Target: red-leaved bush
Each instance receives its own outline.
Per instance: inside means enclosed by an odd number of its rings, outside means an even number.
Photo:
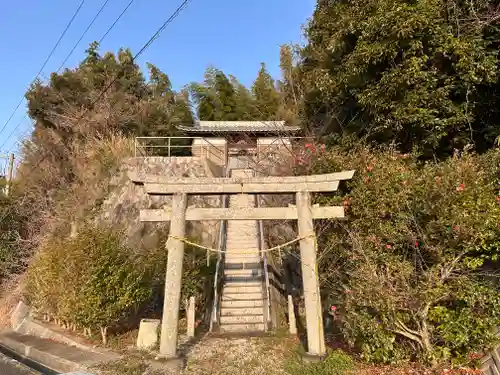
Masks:
[[[370,361],[387,362],[416,359],[431,363],[447,361],[463,364],[478,361],[477,353],[484,353],[498,341],[494,328],[500,324],[500,292],[498,280],[500,245],[500,208],[499,199],[500,151],[493,151],[484,155],[466,155],[438,163],[420,163],[416,156],[362,149],[345,152],[333,149],[327,152],[310,164],[310,172],[322,173],[356,169],[355,178],[344,186],[340,196],[316,198],[321,204],[344,204],[347,221],[332,221],[319,239],[320,276],[326,306],[337,306],[337,324],[348,343]]]

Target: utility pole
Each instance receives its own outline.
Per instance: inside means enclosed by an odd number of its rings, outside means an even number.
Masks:
[[[15,157],[13,153],[9,155],[0,155],[0,159],[8,159],[7,175],[5,176],[6,184],[4,190],[4,195],[9,196],[11,188],[12,181],[13,175],[14,163]]]
[[[13,176],[14,162],[15,158],[14,153],[11,153],[9,158],[9,162],[7,176],[7,182],[5,192],[7,197],[8,196],[9,196],[11,188],[12,180]]]

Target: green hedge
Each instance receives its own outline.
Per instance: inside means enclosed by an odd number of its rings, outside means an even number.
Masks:
[[[55,320],[65,327],[82,329],[88,334],[99,329],[106,344],[108,328],[121,329],[129,327],[130,322],[136,321],[141,317],[161,316],[167,257],[167,252],[163,245],[146,253],[137,253],[125,245],[125,237],[122,233],[95,227],[84,227],[75,238],[61,239],[53,237],[41,246],[37,255],[29,266],[27,275],[26,297],[31,306],[40,314]],[[204,311],[211,290],[214,260],[207,267],[205,253],[186,246],[183,273],[182,296],[183,300],[195,295],[199,313]]]
[[[120,235],[109,230],[94,228],[84,228],[75,239],[62,240],[54,238],[45,244],[28,269],[27,288],[27,298],[31,305],[38,311],[64,323],[68,326],[77,326],[87,330],[100,329],[104,343],[106,343],[107,329],[118,325],[151,297],[154,272],[152,268],[132,256],[132,252],[123,243]]]

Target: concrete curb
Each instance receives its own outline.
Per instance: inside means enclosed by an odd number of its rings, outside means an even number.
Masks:
[[[30,369],[37,371],[41,374],[50,375],[58,375],[59,373],[54,370],[48,368],[44,366],[37,362],[25,357],[18,353],[0,344],[0,355],[11,360],[13,360],[25,366]]]
[[[103,354],[81,349],[76,347],[70,346],[57,342],[45,340],[31,336],[27,336],[14,332],[3,332],[0,336],[0,347],[5,352],[10,352],[11,357],[20,357],[20,362],[24,362],[34,368],[38,367],[54,371],[54,373],[69,373],[79,371],[85,373],[88,369],[103,363],[111,362],[120,358],[119,356],[111,353]]]
[[[69,372],[83,369],[79,363],[65,359],[44,351],[39,350],[31,346],[18,342],[7,337],[0,337],[0,345],[7,349],[12,351],[24,358],[40,364],[45,367],[58,372]]]
[[[93,350],[61,333],[57,332],[40,322],[35,321],[30,315],[30,307],[20,301],[14,310],[11,315],[11,326],[14,332],[24,335],[31,335],[45,339],[53,340],[72,346],[80,348],[84,350]]]

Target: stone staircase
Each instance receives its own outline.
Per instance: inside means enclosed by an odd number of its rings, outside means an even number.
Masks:
[[[227,227],[226,248],[224,271],[224,281],[220,309],[220,318],[219,325],[221,332],[250,332],[265,331],[265,318],[264,314],[265,296],[263,285],[263,278],[257,221],[251,220],[230,220]],[[250,207],[255,207],[255,196],[244,194],[230,196],[229,207],[243,210]],[[252,175],[252,170],[237,169],[232,171],[232,177],[246,177]]]

